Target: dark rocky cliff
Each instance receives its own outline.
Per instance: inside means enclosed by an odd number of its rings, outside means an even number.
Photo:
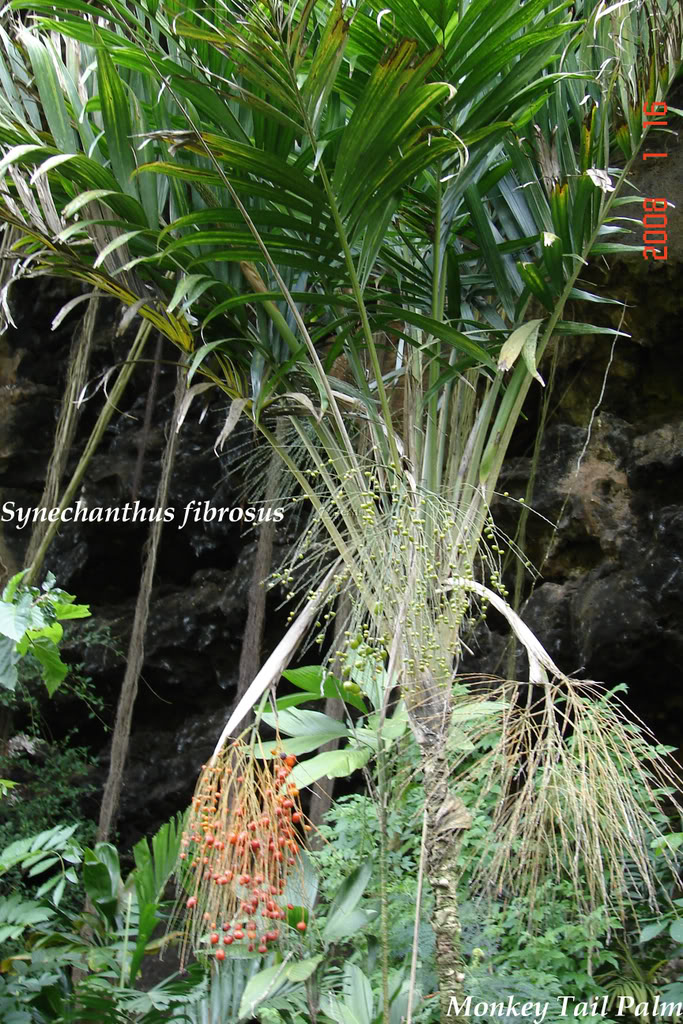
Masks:
[[[566,673],[628,687],[627,701],[663,742],[680,745],[683,701],[679,670],[683,657],[683,363],[680,352],[681,267],[674,260],[655,269],[631,259],[594,274],[596,290],[629,303],[621,329],[631,335],[615,342],[607,335],[561,340],[555,351],[555,376],[547,426],[537,459],[532,511],[528,520],[524,551],[542,575],[534,584],[529,574],[525,577],[523,616]],[[514,497],[524,496],[533,460],[533,436],[539,415],[539,393],[528,405],[529,420],[523,426],[499,487]],[[506,635],[492,624],[477,653],[477,670],[501,671]],[[594,307],[574,311],[577,321],[596,316],[595,322],[620,327],[621,307]],[[497,520],[513,536],[520,516],[517,504],[505,499],[498,501]]]

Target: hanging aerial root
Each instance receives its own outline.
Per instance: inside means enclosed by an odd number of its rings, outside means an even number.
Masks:
[[[249,952],[267,953],[282,937],[292,906],[284,903],[286,884],[293,872],[302,872],[301,852],[304,833],[311,830],[303,815],[297,786],[287,780],[297,759],[274,748],[271,759],[256,756],[253,746],[237,740],[203,767],[193,798],[187,828],[183,834],[177,876],[182,891],[173,918],[186,914],[187,922],[181,952],[181,964],[185,964],[189,950],[213,953],[219,961],[225,958],[224,946],[245,942]],[[303,932],[307,925],[300,919],[295,926]]]

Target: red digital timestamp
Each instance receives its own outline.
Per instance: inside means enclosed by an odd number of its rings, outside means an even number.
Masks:
[[[651,257],[655,260],[668,260],[668,235],[667,231],[668,221],[666,211],[669,205],[666,197],[644,197],[643,202],[643,258],[647,260]],[[668,105],[663,101],[656,101],[650,104],[643,104],[643,112],[645,116],[643,123],[643,128],[654,127],[666,127],[668,123],[665,119],[668,112]],[[642,160],[657,159],[664,159],[668,157],[668,153],[660,152],[644,151]]]

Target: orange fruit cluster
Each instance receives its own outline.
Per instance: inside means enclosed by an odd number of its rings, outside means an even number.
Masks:
[[[224,947],[243,942],[249,951],[264,954],[281,938],[282,923],[288,918],[283,899],[288,874],[298,865],[303,831],[311,830],[304,820],[297,785],[287,781],[297,759],[274,749],[272,761],[257,758],[250,747],[237,741],[210,764],[204,766],[196,788],[187,830],[182,834],[180,875],[186,895],[185,906],[190,923],[182,953],[184,962],[187,945],[214,951],[217,960],[225,959]],[[299,931],[305,930],[305,922],[298,922]]]

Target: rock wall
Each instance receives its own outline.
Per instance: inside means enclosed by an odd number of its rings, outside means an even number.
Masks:
[[[523,551],[541,574],[537,580],[525,574],[523,616],[565,672],[614,686],[624,682],[628,687],[627,701],[663,742],[680,745],[683,702],[680,677],[683,648],[683,366],[680,350],[681,265],[672,260],[655,266],[631,259],[594,272],[594,289],[629,305],[575,308],[567,318],[620,327],[631,336],[614,341],[608,335],[561,339],[546,360],[544,377],[552,380],[547,425],[538,453],[534,451],[534,438],[544,396],[537,386],[498,490],[512,497],[497,500],[496,519],[514,537],[521,513],[514,499],[523,497],[535,462],[535,483]],[[495,619],[481,638],[475,661],[478,671],[504,671],[507,633]]]

